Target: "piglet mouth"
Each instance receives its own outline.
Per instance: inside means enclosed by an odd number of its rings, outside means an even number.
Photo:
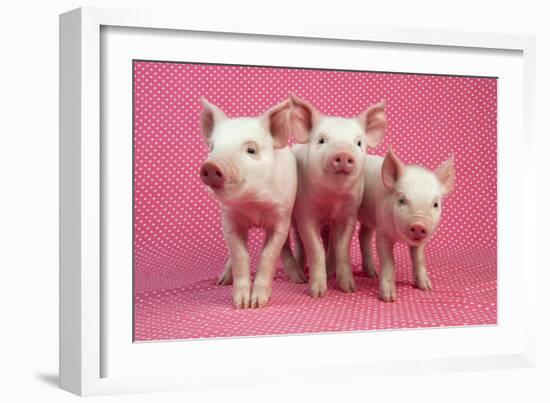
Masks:
[[[338,169],[333,171],[335,175],[340,176],[348,176],[352,174],[353,170],[351,169]]]
[[[418,244],[423,242],[426,238],[413,236],[410,236],[409,239],[414,243]]]
[[[217,184],[208,186],[209,190],[213,192],[215,194],[220,194],[225,192],[226,191],[231,187],[229,183],[225,182],[227,183],[221,184]]]
[[[209,188],[215,191],[219,191],[225,188],[225,184],[216,185],[218,184],[213,184],[209,186]]]
[[[343,167],[339,167],[329,166],[326,171],[330,174],[337,176],[350,176],[354,174],[355,170],[355,169],[352,165],[352,167],[347,166]]]
[[[209,188],[210,192],[212,192],[213,195],[218,195],[218,196],[223,194],[225,189],[223,188],[225,187],[216,187],[214,186]]]

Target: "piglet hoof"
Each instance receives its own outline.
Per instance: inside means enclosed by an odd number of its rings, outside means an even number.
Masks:
[[[271,294],[271,288],[264,286],[259,286],[255,285],[252,291],[250,304],[251,308],[261,308],[265,306],[269,301]]]
[[[250,286],[248,285],[233,286],[233,302],[234,306],[238,309],[245,308],[250,308]]]
[[[353,278],[353,276],[349,275],[351,276],[338,276],[337,280],[340,290],[346,293],[355,292],[357,291],[357,287]]]
[[[326,295],[327,291],[327,283],[326,279],[312,279],[310,283],[310,294],[312,298],[322,297]]]
[[[287,274],[290,280],[295,283],[303,283],[307,282],[307,280],[303,271],[298,265],[296,265],[287,270]]]
[[[229,259],[224,263],[224,268],[222,272],[219,276],[217,280],[217,285],[229,285],[233,282],[231,266],[230,260]]]
[[[368,278],[378,278],[378,274],[375,269],[375,268],[369,265],[364,265],[362,268],[363,271]]]
[[[397,294],[395,285],[393,284],[391,285],[381,285],[379,292],[379,297],[382,301],[387,302],[395,302],[397,298]]]
[[[220,274],[217,280],[216,284],[219,285],[231,285],[232,283],[232,276],[231,271],[227,272],[228,271],[224,271],[224,272]]]
[[[415,287],[421,289],[419,290],[425,291],[432,290],[432,287],[431,282],[428,276],[421,276],[423,277],[419,277],[415,278]]]

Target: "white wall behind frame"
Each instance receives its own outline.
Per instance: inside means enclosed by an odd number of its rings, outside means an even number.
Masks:
[[[363,2],[343,0],[322,5],[318,2],[279,1],[267,11],[256,2],[235,0],[228,2],[213,0],[207,2],[155,1],[68,1],[42,2],[36,0],[4,3],[0,28],[3,56],[0,65],[2,124],[0,154],[1,212],[2,290],[0,294],[3,317],[0,353],[1,358],[2,393],[7,394],[5,401],[76,401],[75,397],[54,388],[57,370],[57,163],[58,159],[57,142],[58,123],[57,112],[58,14],[81,5],[95,5],[125,7],[180,6],[185,14],[190,12],[228,16],[234,11],[251,15],[269,13],[271,18],[281,20],[313,17],[379,25],[461,29],[477,31],[537,34],[538,93],[537,102],[539,143],[536,152],[529,161],[530,169],[537,170],[543,178],[548,171],[548,157],[550,125],[545,117],[550,106],[550,80],[544,72],[550,71],[550,31],[544,2],[531,1],[511,2],[465,0],[460,2],[421,1]],[[550,337],[547,309],[550,305],[548,293],[539,292],[540,339],[537,352],[539,365],[538,369],[389,378],[375,378],[367,384],[357,380],[333,384],[235,389],[118,397],[113,401],[150,402],[167,401],[252,401],[273,402],[291,398],[323,401],[369,399],[383,399],[387,401],[434,401],[462,402],[467,399],[498,401],[549,401],[545,383],[549,377],[550,353],[547,341]],[[547,249],[548,210],[542,202],[549,199],[550,193],[540,177],[539,200],[539,251]],[[536,285],[541,289],[549,280],[548,272],[541,272]],[[114,398],[101,398],[95,400],[112,402]]]

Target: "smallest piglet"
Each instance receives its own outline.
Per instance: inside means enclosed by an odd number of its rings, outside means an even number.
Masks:
[[[433,172],[416,165],[404,165],[390,148],[384,158],[377,156],[367,156],[365,175],[365,184],[363,200],[358,215],[361,226],[359,234],[360,245],[363,259],[363,269],[368,277],[376,277],[371,248],[371,240],[374,230],[376,230],[376,246],[380,264],[380,276],[379,295],[380,299],[387,302],[396,300],[395,265],[393,250],[395,242],[400,241],[409,245],[412,261],[415,286],[422,290],[431,290],[431,283],[427,273],[424,250],[428,239],[433,235],[439,223],[442,210],[442,198],[451,191],[454,183],[455,175],[452,156]]]

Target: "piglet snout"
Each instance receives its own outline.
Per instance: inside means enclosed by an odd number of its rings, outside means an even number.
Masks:
[[[220,187],[224,184],[226,180],[226,176],[222,167],[214,162],[205,162],[201,167],[200,171],[200,175],[201,179],[207,186],[212,187]]]
[[[427,236],[427,231],[426,227],[422,224],[418,223],[414,223],[409,226],[409,233],[410,237],[417,241],[425,239]]]
[[[342,151],[337,153],[332,156],[331,165],[333,169],[336,173],[350,173],[354,169],[355,165],[355,160],[352,154]]]

